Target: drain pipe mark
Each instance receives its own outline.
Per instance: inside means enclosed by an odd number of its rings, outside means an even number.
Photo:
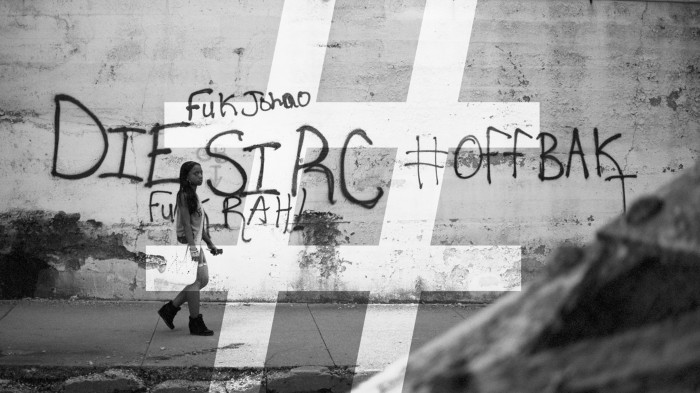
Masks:
[[[0,321],[6,317],[17,305],[15,304],[6,312],[5,313],[1,318],[0,316]]]
[[[321,338],[323,342],[325,348],[330,358],[333,363],[334,367],[338,367],[334,360],[327,345],[319,327],[313,314],[310,308],[308,303],[307,302],[307,307]]]
[[[143,368],[143,365],[147,357],[150,347],[151,344],[155,335],[156,330],[160,320],[160,318],[156,318],[156,323],[153,330],[151,338],[149,340],[145,351],[139,368]]]

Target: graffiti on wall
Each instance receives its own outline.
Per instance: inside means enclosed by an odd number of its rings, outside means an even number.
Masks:
[[[279,139],[246,145],[244,140],[247,134],[256,132],[233,129],[215,132],[206,142],[205,146],[195,149],[196,159],[210,167],[211,172],[205,186],[216,196],[221,198],[219,212],[226,228],[230,227],[229,214],[237,216],[245,228],[256,215],[263,214],[262,222],[267,223],[267,212],[276,202],[277,208],[272,210],[276,226],[284,232],[291,230],[295,223],[289,219],[292,210],[291,199],[301,192],[304,197],[298,215],[302,215],[306,189],[299,190],[300,173],[317,173],[323,176],[327,185],[326,200],[335,204],[335,179],[339,179],[340,194],[350,203],[367,209],[373,209],[388,191],[378,184],[373,196],[363,198],[354,195],[347,180],[354,169],[346,165],[348,152],[362,147],[350,147],[351,142],[358,141],[367,146],[373,146],[373,134],[361,128],[350,130],[344,137],[336,173],[326,162],[331,147],[324,131],[308,124],[301,124],[287,132],[296,136],[295,146],[283,146]],[[625,180],[637,177],[624,172],[617,159],[606,149],[623,135],[604,136],[597,128],[593,129],[593,151],[586,152],[582,146],[579,129],[573,128],[567,150],[559,147],[567,142],[564,137],[545,132],[531,134],[518,127],[511,131],[488,126],[481,135],[469,134],[441,146],[443,140],[423,135],[405,135],[415,141],[415,149],[397,152],[406,157],[401,165],[413,168],[415,188],[422,189],[427,176],[434,176],[436,186],[440,184],[438,172],[447,166],[453,168],[455,176],[464,181],[493,183],[491,169],[496,158],[512,162],[512,177],[535,176],[543,183],[570,177],[573,168],[579,165],[585,180],[594,172],[597,177],[606,181],[620,181],[622,209],[626,209]],[[164,168],[159,162],[174,151],[170,148],[160,147],[163,134],[171,129],[188,129],[192,132],[201,132],[201,128],[195,129],[192,121],[153,125],[149,130],[125,126],[106,128],[96,114],[76,98],[61,94],[55,97],[55,142],[51,175],[68,180],[77,180],[95,176],[102,178],[116,178],[138,183],[151,190],[148,201],[150,222],[174,221],[173,205],[164,201],[166,196],[172,200],[172,191],[155,188],[165,184],[177,184],[177,177],[159,176],[159,172],[175,172],[170,168]],[[63,106],[73,104],[93,121],[95,131],[101,135],[103,144],[89,148],[99,153],[99,159],[89,167],[60,170],[60,163],[64,158],[59,147],[62,130],[61,116]],[[212,94],[209,88],[190,94],[183,116],[191,120],[195,110],[202,109],[196,120],[216,117],[213,107],[218,106],[219,116],[255,116],[257,111],[290,110],[307,106],[311,100],[308,93],[284,94],[278,99],[271,92],[267,101],[260,92],[245,93],[255,98],[252,105],[246,103],[237,108],[220,94],[219,104],[195,103],[191,99],[198,94]],[[150,150],[142,153],[150,162],[147,176],[125,172],[129,141],[134,138],[151,138]],[[122,135],[119,171],[98,173],[110,148],[109,134]],[[264,178],[274,175],[281,164],[292,170],[285,188],[263,188]],[[282,148],[292,148],[297,152],[289,162],[266,165],[267,157]],[[256,174],[249,173],[235,152],[257,153],[259,167]],[[518,172],[518,161],[526,159],[528,154],[539,162],[539,170],[534,174]],[[239,145],[235,150],[215,146],[217,141],[231,135]],[[317,155],[310,158],[305,156],[305,140],[315,139]],[[221,183],[232,184],[223,174],[226,168],[238,178],[236,187],[225,189]],[[614,166],[617,173],[605,176],[604,161]],[[257,197],[251,208],[243,210],[245,197]],[[538,149],[522,144],[524,138],[538,143]],[[499,147],[509,147],[495,150],[493,140],[500,137]],[[249,187],[249,179],[257,177],[254,187]],[[245,111],[251,107],[258,108],[253,112]],[[272,203],[264,198],[274,196]],[[252,240],[243,236],[244,241]]]

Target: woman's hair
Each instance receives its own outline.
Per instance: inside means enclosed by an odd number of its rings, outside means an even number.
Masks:
[[[196,193],[188,181],[188,176],[193,167],[200,164],[193,161],[187,161],[181,165],[179,179],[180,188],[177,194],[176,205],[178,205],[180,200],[180,195],[183,194],[190,214],[196,213],[201,214],[201,211],[198,211],[198,198]]]

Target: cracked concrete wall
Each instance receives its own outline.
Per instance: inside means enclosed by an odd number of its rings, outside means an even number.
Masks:
[[[65,2],[6,1],[0,4],[0,128],[3,138],[0,166],[6,185],[0,189],[1,297],[80,295],[101,298],[146,299],[168,297],[145,289],[145,270],[157,266],[158,258],[145,254],[147,245],[174,244],[174,235],[168,215],[176,185],[156,181],[173,177],[185,158],[202,161],[209,176],[215,170],[232,185],[241,183],[234,170],[200,151],[178,151],[152,159],[154,148],[153,126],[163,122],[163,102],[184,102],[192,91],[206,88],[240,97],[248,90],[266,90],[284,1],[192,2],[188,1],[118,2],[76,0]],[[521,280],[527,281],[542,268],[546,255],[561,242],[584,244],[603,223],[622,212],[623,206],[691,166],[700,152],[700,5],[691,2],[633,1],[528,1],[478,0],[459,97],[460,102],[540,102],[540,140],[548,152],[543,160],[540,148],[523,149],[516,161],[500,152],[487,164],[470,148],[457,159],[461,174],[477,173],[467,180],[455,176],[454,160],[447,161],[431,243],[435,245],[518,245],[521,249]],[[317,99],[321,102],[403,102],[407,100],[425,0],[362,2],[336,0]],[[371,209],[358,208],[342,198],[333,206],[325,200],[326,181],[317,174],[305,174],[300,180],[308,189],[307,212],[289,244],[317,243],[321,249],[274,265],[257,267],[290,289],[319,290],[352,288],[351,266],[334,254],[338,246],[378,244],[387,197]],[[447,257],[444,265],[419,274],[403,266],[379,263],[373,273],[381,277],[369,288],[371,301],[416,301],[422,290],[457,290],[469,272],[469,262]],[[352,189],[372,195],[378,183],[390,192],[392,158],[405,153],[389,150],[353,159]],[[229,214],[229,229],[221,212],[222,198],[204,189],[199,195],[207,201],[212,235],[218,244],[235,245],[240,234],[241,220]],[[92,112],[106,129],[124,127],[143,131],[100,133],[93,119],[71,101],[55,101],[60,94],[74,98]],[[272,300],[252,288],[228,293],[239,299]],[[254,158],[238,150],[226,150],[249,170]],[[227,297],[213,276],[209,298]],[[56,107],[61,104],[61,143],[56,145]],[[94,167],[95,171],[76,180],[55,175],[83,173]],[[457,141],[446,141],[442,148],[454,151]],[[623,182],[609,176],[632,175]],[[456,294],[452,300],[475,299]],[[329,153],[337,163],[338,149]],[[506,281],[512,272],[500,271]],[[121,173],[132,177],[100,175]],[[69,226],[59,226],[69,216]]]

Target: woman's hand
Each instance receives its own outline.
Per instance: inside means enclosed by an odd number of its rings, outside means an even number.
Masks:
[[[199,256],[200,258],[199,252],[199,248],[196,246],[189,246],[189,248],[192,260],[195,261],[199,261]]]
[[[222,250],[217,248],[214,244],[210,239],[204,239],[206,240],[208,249],[212,255],[218,255],[222,253],[224,251]]]

